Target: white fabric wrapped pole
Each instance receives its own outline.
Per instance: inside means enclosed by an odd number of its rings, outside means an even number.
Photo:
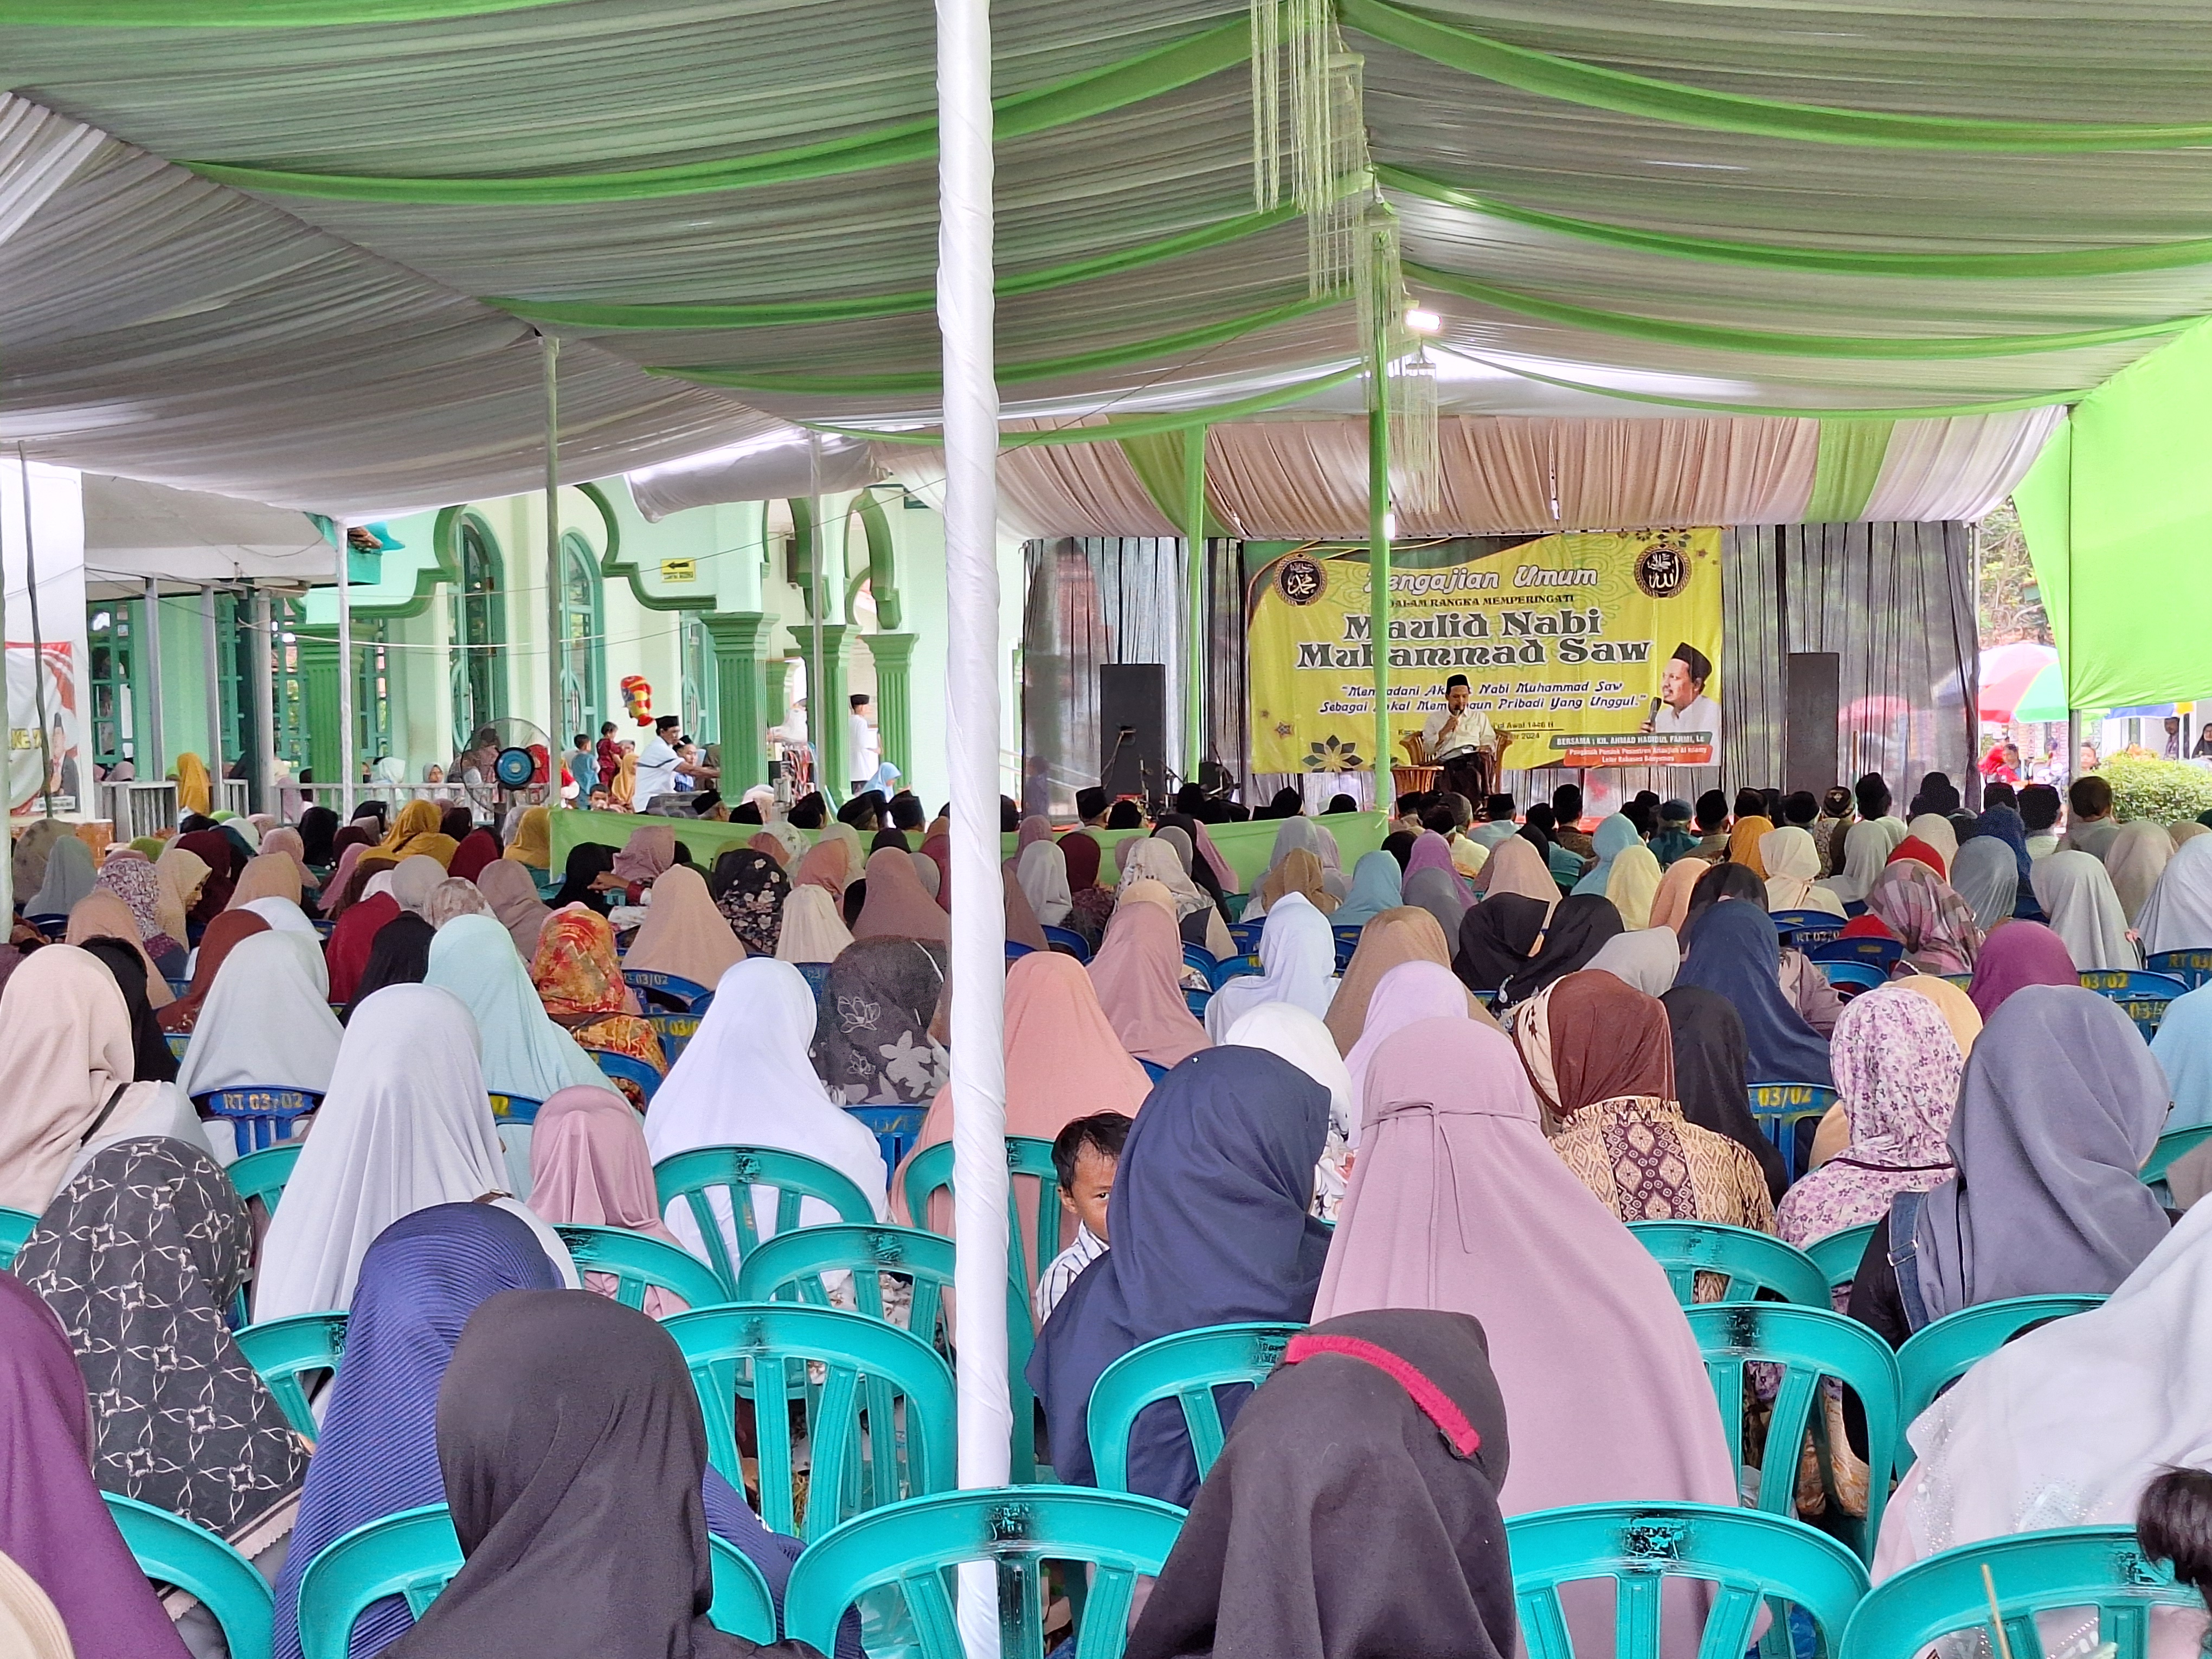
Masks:
[[[945,527],[948,600],[947,744],[951,805],[951,1087],[953,1091],[959,1484],[964,1488],[1001,1486],[1009,1480],[1011,1413],[1006,1380],[1006,1277],[1008,1239],[1003,1051],[1004,917],[999,829],[998,581],[996,562],[998,405],[994,356],[991,52],[988,0],[936,0],[940,216],[937,307],[942,338],[946,478]],[[987,1564],[962,1569],[958,1623],[969,1659],[994,1659],[999,1652],[995,1574]]]
[[[339,787],[338,809],[341,823],[350,822],[355,805],[355,780],[358,765],[355,750],[354,658],[349,592],[350,568],[349,528],[344,518],[337,518],[331,525],[337,545],[336,574],[336,602],[338,673],[337,677]],[[306,797],[311,805],[329,805],[326,779],[311,797]]]
[[[539,335],[545,416],[544,495],[547,641],[549,773],[546,801],[556,808],[562,805],[559,781],[564,720],[562,700],[565,642],[562,636],[562,602],[566,581],[562,559],[558,502],[559,428],[558,400],[558,337],[547,334]],[[642,800],[635,804],[641,811],[650,804]]]

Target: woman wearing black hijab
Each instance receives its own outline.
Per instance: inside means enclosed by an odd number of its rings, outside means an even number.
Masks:
[[[600,843],[586,842],[571,848],[565,863],[563,884],[550,904],[555,910],[579,902],[604,915],[609,908],[609,893],[594,889],[593,883],[598,877],[611,873],[616,856],[615,848]]]
[[[1677,1095],[1685,1118],[1692,1124],[1725,1136],[1744,1146],[1758,1161],[1772,1199],[1778,1202],[1790,1182],[1780,1152],[1752,1118],[1747,1104],[1747,1042],[1742,1020],[1729,1000],[1703,987],[1684,985],[1668,989],[1660,999],[1667,1012],[1673,1047]]]
[[[469,1317],[440,1386],[436,1418],[438,1457],[465,1565],[411,1630],[384,1651],[387,1659],[738,1659],[757,1653],[798,1657],[815,1650],[794,1641],[763,1647],[712,1626],[713,1571],[702,1483],[707,1459],[704,1423],[680,1349],[654,1321],[609,1298],[572,1291],[513,1290],[490,1296]]]
[[[1407,1655],[1505,1659],[1517,1650],[1515,1595],[1498,1496],[1508,1467],[1507,1419],[1480,1322],[1463,1313],[1392,1309],[1325,1320],[1291,1340],[1282,1364],[1245,1407],[1199,1493],[1125,1649],[1128,1659],[1214,1659],[1214,1656],[1267,1655],[1268,1659],[1404,1659]]]
[[[1727,900],[1755,903],[1763,913],[1766,902],[1765,882],[1746,865],[1723,861],[1700,875],[1693,886],[1680,934],[1685,953],[1692,944],[1698,924],[1716,903]]]
[[[1509,978],[1529,965],[1529,954],[1544,934],[1547,907],[1540,901],[1516,893],[1498,893],[1468,908],[1462,916],[1451,969],[1470,990],[1483,997],[1495,997]]]
[[[1411,832],[1401,830],[1388,835],[1382,842],[1382,850],[1389,853],[1397,863],[1402,874],[1409,861],[1411,853],[1418,837]]]
[[[328,869],[335,863],[337,854],[332,843],[340,824],[337,813],[327,806],[310,806],[302,813],[298,826],[303,842],[302,858],[308,866],[318,870]]]
[[[377,930],[371,943],[368,957],[353,996],[341,1017],[341,1024],[347,1023],[366,998],[377,990],[392,984],[421,983],[427,975],[428,959],[435,929],[421,915],[404,911]]]
[[[1583,969],[1606,942],[1625,931],[1617,907],[1601,895],[1587,894],[1564,898],[1553,910],[1536,953],[1505,981],[1499,1002],[1509,1006],[1528,1000],[1557,980]]]
[[[134,1080],[173,1082],[178,1073],[177,1060],[169,1048],[148,997],[145,961],[136,945],[106,937],[89,939],[83,947],[100,960],[114,978],[125,1000],[131,1027],[134,1053]]]

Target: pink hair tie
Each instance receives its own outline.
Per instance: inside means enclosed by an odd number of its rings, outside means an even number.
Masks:
[[[1336,1354],[1363,1361],[1385,1372],[1399,1383],[1413,1402],[1436,1425],[1459,1455],[1468,1458],[1480,1447],[1480,1436],[1454,1402],[1423,1372],[1397,1354],[1375,1344],[1348,1336],[1303,1334],[1292,1339],[1286,1347],[1283,1364],[1294,1364],[1320,1354]]]

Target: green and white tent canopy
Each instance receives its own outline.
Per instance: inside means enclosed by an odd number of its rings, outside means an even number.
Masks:
[[[920,0],[14,0],[0,26],[0,434],[42,459],[332,512],[370,511],[531,488],[541,463],[538,327],[561,336],[563,472],[580,478],[789,436],[789,422],[925,434],[938,416],[933,16]],[[1821,481],[1772,498],[1802,514],[1948,515],[2010,488],[2051,416],[2212,309],[2212,13],[2159,0],[1944,0],[1877,12],[1839,3],[1650,4],[1633,0],[1336,0],[1335,17],[1363,64],[1363,119],[1376,182],[1398,216],[1408,290],[1443,319],[1432,352],[1443,415],[1574,422],[1686,421],[1806,423]],[[1340,419],[1364,407],[1351,299],[1310,293],[1306,230],[1288,206],[1256,207],[1248,8],[1220,0],[1001,0],[995,6],[1000,383],[1010,425],[1138,422],[1109,436],[1134,441],[1209,411],[1220,429]],[[1932,443],[1952,456],[1917,505],[1893,479]]]

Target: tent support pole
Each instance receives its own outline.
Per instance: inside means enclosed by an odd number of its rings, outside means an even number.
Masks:
[[[206,681],[205,687],[209,752],[206,759],[210,775],[210,810],[220,810],[223,805],[222,781],[225,775],[222,739],[221,665],[216,611],[216,587],[211,582],[201,585],[200,605]]]
[[[344,520],[337,520],[332,526],[337,544],[336,589],[337,616],[339,795],[341,820],[349,821],[355,805],[355,783],[356,772],[354,659],[349,585],[350,577],[349,528]],[[325,796],[320,788],[313,798],[313,804],[323,804]]]
[[[1206,530],[1206,465],[1207,428],[1201,424],[1184,431],[1183,513],[1187,542],[1186,685],[1184,707],[1186,734],[1182,781],[1187,784],[1198,780],[1206,753],[1205,691],[1207,656],[1205,633],[1205,604],[1207,574]]]
[[[46,688],[46,672],[35,553],[30,478],[24,445],[17,443],[21,489],[27,589],[33,647],[33,685],[39,722],[39,746],[41,758],[40,797],[45,817],[56,817],[52,787],[54,780],[50,720]]]
[[[948,610],[947,743],[951,805],[951,977],[960,988],[951,1002],[959,1485],[965,1489],[1005,1486],[1011,1473],[1011,1431],[1005,1304],[1008,1233],[1004,1094],[1004,915],[999,822],[1000,664],[995,463],[999,441],[994,349],[992,64],[988,0],[935,0],[940,222],[936,303],[942,339]],[[966,1653],[982,1659],[999,1654],[998,1592],[994,1566],[978,1562],[960,1570],[959,1624]]]
[[[558,779],[563,744],[562,673],[566,642],[561,638],[563,577],[561,556],[558,507],[558,440],[557,365],[559,342],[556,336],[539,334],[545,413],[544,490],[547,665],[549,697],[547,805],[557,807],[561,803]],[[644,811],[649,803],[637,802],[636,810]]]
[[[143,744],[133,769],[141,781],[158,781],[166,771],[159,580],[150,575],[145,581],[143,623],[145,639],[143,681],[149,687]]]
[[[253,607],[252,633],[256,704],[253,713],[258,775],[254,796],[256,811],[273,813],[279,808],[276,784],[276,705],[277,690],[272,606],[269,592],[257,584],[253,587]]]
[[[1391,570],[1388,359],[1388,307],[1377,304],[1372,337],[1367,343],[1369,392],[1368,435],[1368,547],[1370,577],[1370,627],[1375,688],[1375,744],[1373,755],[1374,809],[1386,811],[1391,806],[1392,732],[1389,703],[1389,595]],[[1361,256],[1380,263],[1380,251],[1371,246],[1361,249]]]

